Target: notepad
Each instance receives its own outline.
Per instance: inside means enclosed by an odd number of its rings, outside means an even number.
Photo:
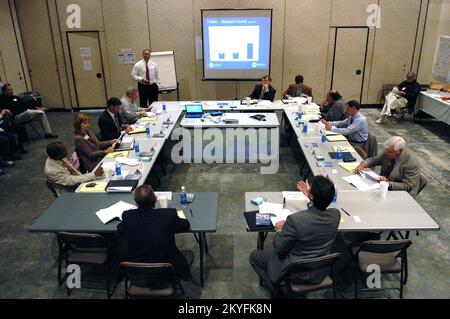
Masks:
[[[177,214],[179,218],[184,219],[186,219],[186,217],[183,210],[177,210]]]
[[[137,128],[132,131],[127,134],[131,134],[129,135],[141,134],[146,133],[146,128]]]
[[[111,158],[128,157],[129,155],[129,151],[122,151],[118,152],[114,152],[107,155],[107,158]]]
[[[349,172],[354,172],[354,170],[361,164],[358,162],[347,163],[343,162],[339,162],[338,165],[344,169]]]
[[[82,184],[79,192],[82,193],[87,193],[104,192],[106,188],[107,184],[107,182],[88,182]],[[93,187],[88,187],[86,186],[91,184],[91,185],[95,184],[95,186]]]
[[[117,218],[117,219],[122,220],[122,216],[123,212],[137,208],[133,205],[122,201],[120,201],[115,204],[107,208],[103,209],[100,210],[95,213],[99,218],[102,222],[104,224],[106,224],[111,221]]]
[[[347,138],[344,136],[340,134],[336,134],[338,135],[327,135],[327,137],[326,137],[328,142],[334,142],[343,141],[347,141]]]
[[[351,146],[345,146],[339,145],[341,146],[333,146],[334,153],[335,151],[336,153],[339,147],[341,148],[341,152],[345,152],[356,153],[355,149]]]

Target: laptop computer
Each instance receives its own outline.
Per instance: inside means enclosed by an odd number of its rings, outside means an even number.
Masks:
[[[124,151],[133,150],[134,148],[134,138],[130,137],[126,138],[124,138],[126,135],[122,133],[118,140],[118,141],[115,147],[115,151]]]
[[[185,106],[186,114],[186,118],[202,118],[203,116],[203,106],[200,104],[190,104],[192,105],[187,105]]]

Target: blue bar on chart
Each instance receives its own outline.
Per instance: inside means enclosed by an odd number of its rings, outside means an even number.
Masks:
[[[219,59],[225,59],[225,54],[223,53],[219,53]]]
[[[234,52],[233,55],[233,59],[239,59],[239,53],[238,52]]]
[[[248,43],[247,46],[247,59],[253,59],[253,43]]]

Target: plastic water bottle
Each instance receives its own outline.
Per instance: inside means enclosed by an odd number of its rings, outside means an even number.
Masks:
[[[140,149],[139,144],[137,141],[135,141],[134,150],[137,157],[139,157],[140,153]]]
[[[186,191],[184,186],[182,186],[181,189],[181,196],[180,194],[181,199],[181,203],[182,205],[186,205],[187,203],[187,196]]]
[[[337,164],[339,163],[342,157],[342,153],[341,148],[342,147],[338,146],[336,152],[336,160]]]
[[[297,113],[297,119],[299,123],[299,125],[302,120],[302,116],[303,114],[301,110],[300,109]]]
[[[121,165],[118,159],[116,159],[115,168],[115,174],[117,178],[117,179],[121,179],[122,177]]]
[[[162,103],[162,109],[163,113],[166,113],[167,111],[166,107],[166,103],[164,100]]]
[[[326,131],[327,130],[322,130],[322,134],[321,141],[324,145],[327,141],[326,136],[327,138]]]
[[[147,138],[151,138],[150,125],[148,124],[146,124],[146,132]]]
[[[309,122],[305,121],[303,127],[303,134],[307,134],[308,132],[308,123]]]

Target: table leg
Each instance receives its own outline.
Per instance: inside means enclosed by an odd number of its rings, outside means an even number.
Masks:
[[[204,233],[199,233],[199,245],[200,263],[200,286],[203,287],[204,287]]]
[[[264,245],[266,234],[265,232],[258,232],[258,236],[257,247],[258,250],[264,250]]]

